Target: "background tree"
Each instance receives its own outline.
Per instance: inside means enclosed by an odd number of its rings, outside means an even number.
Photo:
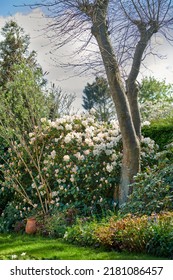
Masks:
[[[68,115],[72,112],[73,108],[73,102],[74,102],[76,98],[76,94],[75,93],[73,94],[64,93],[61,88],[57,87],[53,84],[49,90],[48,91],[48,99],[49,115],[49,119],[54,120],[57,118],[61,117],[64,115]]]
[[[171,0],[157,0],[159,1],[149,0],[145,1],[139,0],[116,1],[112,0],[94,0],[96,1],[85,0],[67,1],[57,0],[46,1],[46,0],[34,5],[36,7],[44,7],[48,8],[48,15],[55,21],[50,24],[51,31],[54,31],[59,40],[56,48],[74,40],[81,40],[81,38],[86,38],[83,46],[86,46],[91,40],[92,35],[98,46],[108,80],[110,91],[114,101],[122,136],[123,146],[122,172],[119,193],[119,205],[123,204],[127,199],[128,195],[131,191],[128,184],[133,183],[133,178],[140,169],[140,149],[141,123],[138,100],[138,89],[136,82],[142,61],[152,36],[160,31],[168,38],[168,33],[172,27],[173,20],[172,16],[173,8]],[[123,61],[127,61],[127,54],[129,62],[129,71],[125,80],[122,72],[119,63]],[[117,44],[115,48],[113,47],[117,38]]]
[[[167,84],[164,80],[160,81],[156,79],[153,77],[145,77],[141,82],[139,86],[140,90],[139,91],[139,98],[142,120],[147,121],[145,120],[152,121],[152,122],[157,120],[157,121],[162,119],[171,118],[173,115],[173,85],[171,84]]]
[[[7,82],[14,80],[13,76],[14,72],[13,65],[18,64],[24,63],[28,66],[34,68],[41,72],[42,70],[41,68],[36,61],[36,55],[35,51],[29,52],[28,50],[30,42],[30,37],[24,33],[24,31],[15,21],[11,20],[12,21],[7,22],[3,28],[2,29],[1,34],[4,38],[0,43],[0,85],[2,89],[4,89]]]
[[[24,30],[19,27],[17,23],[13,21],[8,21],[2,29],[2,34],[4,38],[0,43],[0,84],[1,106],[1,121],[2,127],[5,126],[6,133],[9,130],[22,133],[25,131],[30,131],[36,125],[38,125],[40,118],[48,114],[48,110],[46,107],[46,97],[43,88],[46,82],[44,78],[42,69],[38,64],[36,60],[36,54],[34,51],[30,53],[28,50],[29,44],[29,36],[24,34]]]
[[[96,118],[100,121],[108,121],[116,117],[115,107],[110,92],[106,79],[102,77],[96,77],[95,82],[91,83],[93,84],[87,83],[83,91],[83,103],[82,105],[85,110],[89,111],[94,108]]]
[[[141,82],[139,88],[139,101],[140,103],[144,103],[147,101],[157,102],[161,100],[162,101],[170,101],[170,103],[173,99],[173,85],[171,84],[167,84],[165,80],[159,81],[161,80],[158,80],[153,77],[145,77]]]
[[[41,118],[47,116],[49,111],[47,106],[47,102],[46,97],[42,91],[39,82],[37,81],[41,79],[39,72],[34,72],[30,67],[23,63],[18,65],[13,65],[12,70],[16,74],[13,74],[13,80],[6,83],[6,90],[0,89],[1,101],[0,107],[1,113],[0,122],[1,120],[1,131],[4,127],[6,133],[14,131],[15,133],[19,133],[21,135],[26,131],[31,132],[34,126],[39,125]]]

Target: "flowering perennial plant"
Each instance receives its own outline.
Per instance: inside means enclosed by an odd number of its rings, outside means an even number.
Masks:
[[[37,211],[41,211],[45,214],[55,208],[61,210],[73,207],[79,211],[79,213],[87,215],[94,214],[113,207],[113,203],[112,199],[115,186],[119,184],[122,154],[122,144],[120,131],[117,121],[112,121],[109,123],[99,122],[90,114],[67,116],[53,121],[41,119],[41,126],[34,129],[29,135],[29,142],[23,141],[15,142],[9,150],[10,155],[8,161],[0,168],[4,171],[5,181],[3,184],[3,191],[11,188],[15,190],[15,197],[16,208],[20,213],[20,217],[26,217],[33,208]],[[156,148],[154,143],[150,138],[142,139],[142,155],[141,160],[146,167],[154,156]]]

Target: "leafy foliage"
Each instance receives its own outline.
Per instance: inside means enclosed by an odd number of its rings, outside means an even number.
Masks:
[[[3,39],[0,43],[0,87],[1,101],[0,108],[1,112],[0,121],[1,136],[7,139],[18,133],[22,135],[25,131],[29,132],[34,126],[38,124],[40,118],[48,115],[48,110],[46,104],[46,97],[42,90],[46,82],[44,78],[42,69],[38,64],[36,60],[36,53],[28,51],[30,39],[28,35],[25,35],[24,31],[15,21],[11,20],[5,24],[2,30]]]
[[[93,116],[87,114],[83,115],[68,116],[54,121],[48,121],[42,118],[42,125],[36,127],[32,133],[29,133],[29,144],[24,138],[20,139],[19,144],[16,142],[9,150],[10,156],[8,160],[2,167],[5,177],[4,188],[8,190],[12,188],[15,192],[15,197],[20,200],[19,209],[25,217],[29,215],[32,208],[45,214],[57,207],[60,211],[66,209],[73,208],[77,209],[79,215],[85,215],[101,214],[105,211],[114,207],[113,195],[115,187],[119,182],[121,166],[122,146],[120,131],[116,121],[112,121],[110,124],[97,122]],[[156,148],[154,143],[150,138],[142,139],[142,147],[143,151],[141,159],[143,168],[153,163]]]
[[[136,182],[133,186],[133,193],[129,197],[129,199],[125,206],[120,210],[125,213],[151,214],[153,211],[157,213],[164,210],[173,210],[173,165],[167,165],[165,168],[162,164],[154,170],[148,170],[148,174],[146,173],[139,174],[136,178]]]
[[[1,91],[1,105],[0,103],[1,115],[0,119],[1,123],[1,130],[3,133],[4,138],[11,130],[11,135],[16,133],[22,134],[29,131],[33,129],[34,126],[39,124],[39,121],[41,117],[47,116],[46,99],[40,87],[40,81],[41,77],[40,75],[40,71],[34,70],[25,64],[21,64],[17,65],[13,65],[14,74],[13,77],[14,80],[10,81],[6,84],[6,91]]]
[[[2,233],[6,233],[11,231],[15,229],[14,228],[16,221],[21,221],[21,217],[20,213],[16,208],[16,204],[12,202],[8,202],[6,206],[1,215],[0,220],[0,232]]]
[[[168,84],[164,81],[166,80],[161,81],[157,80],[153,77],[149,77],[148,79],[147,77],[142,80],[140,87],[139,94],[140,109],[143,121],[148,121],[156,123],[157,124],[158,120],[161,125],[163,119],[165,124],[166,123],[168,122],[166,121],[173,118],[172,112],[173,92],[173,86],[172,84]]]
[[[7,205],[9,201],[13,200],[14,191],[12,189],[8,190],[4,188],[3,184],[4,180],[4,174],[1,170],[1,167],[0,170],[0,216]],[[8,143],[4,138],[0,137],[0,166],[4,164],[8,159],[9,156],[8,151]]]
[[[17,65],[24,64],[27,66],[40,72],[42,72],[42,70],[40,66],[36,63],[36,55],[35,51],[29,52],[28,49],[30,41],[30,37],[24,33],[24,31],[15,21],[11,20],[7,22],[3,28],[1,33],[3,37],[3,39],[0,43],[0,84],[2,88],[3,91],[6,91],[6,84],[15,80],[16,76],[15,75],[15,70],[14,65]],[[41,83],[45,83],[44,79],[42,79]]]
[[[65,240],[69,242],[77,245],[88,246],[93,246],[95,247],[99,245],[98,238],[95,233],[95,231],[98,226],[97,222],[93,220],[92,222],[83,222],[83,220],[82,219],[78,219],[76,224],[71,227],[68,227],[66,230],[64,237]]]
[[[142,81],[140,85],[139,97],[139,101],[140,103],[144,103],[147,101],[151,101],[155,103],[160,100],[163,101],[167,101],[171,102],[173,99],[173,95],[172,97],[173,91],[173,85],[169,84],[166,84],[165,80],[160,81],[155,79],[154,77],[145,77]]]
[[[152,229],[153,230],[152,237],[149,241],[147,245],[147,252],[156,256],[159,256],[168,257],[173,260],[173,217],[172,213],[165,213],[164,215],[156,216],[156,222],[157,223],[153,224]]]
[[[145,137],[149,137],[155,141],[159,146],[159,147],[161,150],[165,149],[165,146],[172,142],[173,142],[173,127],[172,122],[173,124],[173,118],[169,117],[171,118],[157,120],[157,123],[156,121],[151,123],[149,126],[143,126],[142,131],[142,132]]]
[[[154,214],[150,216],[143,215],[142,217],[129,215],[123,218],[119,218],[113,215],[107,222],[83,223],[85,224],[78,223],[71,228],[68,229],[64,237],[66,241],[81,245],[103,246],[109,249],[113,249],[117,251],[142,252],[164,257],[172,258],[173,250],[173,212],[166,212],[158,215]],[[90,237],[88,242],[87,236]]]

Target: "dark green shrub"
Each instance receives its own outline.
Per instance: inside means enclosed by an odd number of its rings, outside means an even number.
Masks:
[[[142,129],[142,135],[145,137],[149,137],[155,141],[159,146],[161,150],[163,150],[167,144],[173,142],[173,119],[163,119],[156,122],[151,123],[151,125],[149,126],[144,126]]]
[[[172,259],[173,259],[173,214],[171,213],[166,213],[162,215],[161,215],[156,218],[156,220],[155,224],[152,225],[152,231],[153,235],[151,239],[149,241],[146,248],[147,248],[147,252],[156,256],[168,257]]]
[[[0,231],[1,233],[5,233],[8,232],[13,231],[17,221],[22,221],[23,219],[21,213],[17,210],[15,204],[14,206],[13,202],[9,202],[6,206],[0,218]]]
[[[162,164],[154,170],[148,171],[148,174],[146,173],[139,174],[136,179],[136,183],[133,186],[133,193],[129,197],[128,201],[121,210],[121,213],[145,214],[149,215],[154,212],[158,213],[162,211],[173,210],[173,164],[167,166],[162,168]]]
[[[5,208],[8,202],[12,201],[13,199],[13,193],[14,193],[12,189],[10,189],[4,188],[4,174],[0,167],[0,216],[1,214]],[[0,166],[4,165],[8,159],[9,157],[8,149],[8,145],[5,141],[4,138],[0,137]]]

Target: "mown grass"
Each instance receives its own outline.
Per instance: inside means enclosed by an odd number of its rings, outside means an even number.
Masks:
[[[149,260],[162,259],[156,257],[143,254],[134,254],[123,252],[107,251],[102,248],[98,248],[80,247],[65,243],[63,240],[58,239],[54,239],[44,238],[39,236],[17,235],[10,234],[6,235],[0,235],[0,259],[11,259],[14,254],[20,257],[23,252],[27,253],[26,254],[25,259],[52,260]]]

